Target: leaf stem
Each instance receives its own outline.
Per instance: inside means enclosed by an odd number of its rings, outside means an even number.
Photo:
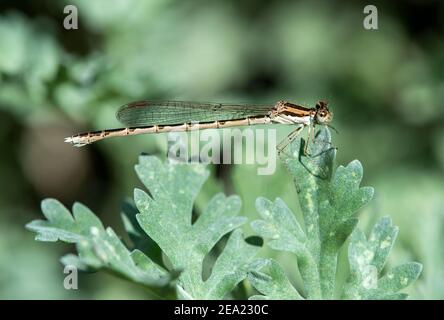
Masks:
[[[319,264],[319,271],[321,283],[322,297],[324,299],[333,299],[337,266],[338,252],[333,247],[323,245],[321,249],[320,259]]]
[[[310,252],[307,250],[299,257],[298,262],[300,273],[304,283],[306,292],[306,298],[311,300],[315,300],[322,299],[322,290],[320,284],[320,276],[318,268],[316,261]]]

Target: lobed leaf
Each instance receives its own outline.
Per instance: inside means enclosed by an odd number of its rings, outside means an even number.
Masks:
[[[398,228],[392,225],[391,217],[382,217],[375,225],[372,230],[368,239],[363,232],[357,229],[352,234],[349,247],[350,276],[344,288],[343,297],[349,299],[378,299],[407,298],[407,295],[397,292],[403,289],[416,280],[420,273],[422,268],[421,264],[415,263],[409,263],[396,267],[380,278],[380,275],[385,264],[398,232]]]
[[[142,156],[136,168],[139,177],[147,188],[150,194],[136,188],[134,196],[139,213],[136,215],[138,223],[148,236],[156,242],[171,263],[174,269],[183,270],[178,280],[177,289],[179,297],[186,299],[223,299],[241,281],[247,276],[248,267],[259,248],[248,244],[244,240],[240,231],[236,229],[246,222],[246,218],[238,216],[241,204],[240,199],[236,196],[227,197],[222,194],[216,195],[209,203],[197,220],[192,224],[192,210],[194,200],[208,176],[208,172],[202,164],[162,164],[156,157]],[[234,230],[225,247],[216,260],[209,278],[204,281],[202,277],[203,263],[206,256],[221,238]]]
[[[260,270],[253,270],[249,272],[248,279],[256,289],[264,295],[257,295],[250,297],[250,300],[292,300],[299,300],[303,299],[290,282],[281,266],[273,259],[262,259],[257,262],[255,268]],[[259,271],[262,269],[267,269],[266,273]]]
[[[371,233],[368,242],[365,236],[356,226],[358,222],[356,215],[357,211],[372,199],[374,191],[372,187],[360,187],[363,175],[362,164],[355,159],[346,166],[340,166],[333,172],[333,167],[336,151],[331,145],[331,137],[328,128],[321,128],[308,148],[309,155],[305,155],[305,143],[303,139],[291,143],[281,157],[294,179],[304,220],[305,233],[288,207],[279,198],[274,202],[261,198],[257,199],[256,206],[261,219],[252,222],[252,227],[256,233],[265,239],[267,245],[273,249],[290,252],[296,255],[299,269],[305,288],[305,297],[309,299],[332,299],[335,287],[338,251],[352,234],[349,248],[350,276],[342,297],[349,299],[401,299],[407,296],[398,292],[417,278],[421,269],[419,264],[413,263],[394,270],[381,278],[379,278],[397,234],[397,227],[392,227],[390,218],[384,218],[376,224]],[[282,269],[277,266],[275,262],[268,262],[268,273],[258,271],[250,272],[249,278],[255,288],[265,295],[252,297],[262,299],[285,299],[291,296],[291,284],[285,280]]]
[[[251,223],[252,228],[261,236],[268,241],[268,245],[273,249],[292,252],[299,256],[303,255],[306,250],[305,244],[306,240],[306,237],[295,217],[293,213],[280,198],[277,198],[274,203],[264,198],[258,198],[256,202],[256,206],[259,213],[263,220],[256,220]]]
[[[174,277],[160,266],[154,263],[144,254],[138,250],[130,252],[111,228],[104,228],[99,219],[85,206],[76,202],[73,207],[73,215],[59,201],[52,199],[47,199],[42,202],[42,211],[47,221],[34,221],[28,224],[27,228],[37,233],[36,240],[43,241],[55,241],[59,240],[72,243],[76,243],[78,255],[69,254],[61,258],[62,264],[74,266],[81,270],[92,271],[103,269],[151,288],[164,287]]]

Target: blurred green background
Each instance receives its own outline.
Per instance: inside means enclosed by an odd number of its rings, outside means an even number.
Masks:
[[[72,246],[34,242],[32,233],[23,229],[26,223],[41,216],[39,205],[42,198],[55,197],[71,208],[73,201],[81,201],[95,211],[106,225],[124,234],[119,212],[122,199],[132,196],[132,188],[142,186],[132,169],[141,151],[165,157],[166,135],[142,136],[112,139],[79,149],[63,143],[63,138],[80,131],[118,127],[114,111],[124,103],[141,98],[228,102],[273,102],[283,99],[312,106],[318,98],[328,100],[335,115],[333,124],[341,134],[332,136],[339,149],[337,163],[342,165],[358,158],[364,165],[364,184],[376,187],[375,199],[361,213],[361,227],[366,228],[382,215],[391,215],[400,232],[389,263],[398,264],[412,259],[424,264],[423,274],[409,292],[416,299],[444,299],[444,293],[444,104],[444,4],[437,1],[413,1],[376,3],[379,14],[379,29],[371,32],[363,28],[365,1],[192,1],[150,0],[4,1],[0,3],[0,251],[0,298],[95,298],[149,298],[148,294],[139,287],[105,274],[85,274],[80,277],[79,290],[66,291],[63,287],[63,269],[58,260],[61,255],[74,250]],[[258,196],[282,197],[296,213],[299,209],[291,178],[279,163],[277,173],[271,176],[257,176],[255,165],[211,166],[212,174],[197,202],[197,211],[218,191],[239,194],[243,201],[243,213],[252,219],[257,218],[253,203]],[[65,30],[63,9],[66,4],[75,4],[79,11],[79,30]],[[277,257],[298,284],[293,257],[263,249],[262,255]],[[292,129],[284,126],[278,129],[279,138],[285,137]],[[347,267],[344,249],[341,267]],[[339,284],[347,273],[338,273]]]

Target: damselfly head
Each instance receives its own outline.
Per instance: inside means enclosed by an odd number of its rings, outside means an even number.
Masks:
[[[316,109],[315,120],[317,124],[327,124],[332,121],[333,117],[333,113],[328,109],[328,103],[325,101],[318,101],[316,105]]]

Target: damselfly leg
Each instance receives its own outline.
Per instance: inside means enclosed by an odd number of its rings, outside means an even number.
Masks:
[[[304,143],[304,146],[302,150],[302,155],[309,158],[313,158],[321,155],[322,153],[327,152],[333,149],[337,150],[337,148],[331,145],[333,145],[330,141],[326,141],[320,140],[315,138],[315,129],[313,125],[308,125],[308,132],[307,139]],[[293,157],[285,151],[287,147],[301,132],[304,128],[304,126],[300,126],[294,130],[285,138],[280,142],[277,146],[278,155],[284,154],[288,157]],[[315,142],[320,143],[324,143],[332,146],[332,147],[327,149],[323,151],[319,154],[311,154],[309,150],[309,145]]]
[[[302,130],[303,130],[304,126],[301,125],[290,133],[287,137],[282,140],[277,146],[278,155],[284,154],[289,157],[291,157],[290,155],[284,152],[285,148],[297,137]]]
[[[328,141],[316,139],[316,142],[320,143],[324,143],[331,146],[331,148],[325,150],[319,154],[315,155],[312,155],[309,151],[309,147],[310,143],[314,143],[315,139],[315,129],[313,125],[309,125],[308,131],[307,140],[305,143],[304,150],[304,155],[308,157],[315,157],[320,155],[324,152],[327,152],[333,149],[337,150],[337,147],[334,147],[331,141]]]
[[[314,136],[313,138],[312,136],[314,132],[314,127],[311,123],[308,127],[308,131],[307,140],[305,144],[304,151],[304,155],[309,156],[310,156],[310,154],[308,150],[308,145],[309,145],[311,141],[309,140],[314,140]]]

